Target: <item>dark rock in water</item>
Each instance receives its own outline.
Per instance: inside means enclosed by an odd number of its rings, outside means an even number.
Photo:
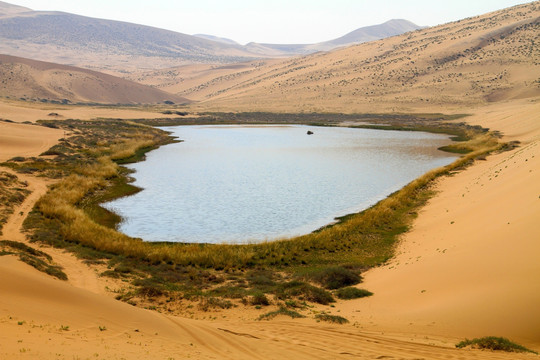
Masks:
[[[311,135],[314,134],[312,131],[307,131],[307,135]]]

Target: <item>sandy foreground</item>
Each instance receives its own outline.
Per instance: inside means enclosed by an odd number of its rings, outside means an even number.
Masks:
[[[500,130],[507,140],[519,140],[523,144],[515,150],[491,156],[466,170],[439,180],[436,187],[438,193],[421,211],[410,232],[403,237],[396,257],[387,265],[368,272],[361,286],[375,292],[373,297],[356,301],[338,302],[332,312],[351,320],[349,325],[326,325],[310,319],[292,320],[281,318],[271,321],[256,321],[257,312],[233,310],[210,320],[193,320],[159,314],[116,301],[105,295],[104,286],[110,286],[72,256],[59,250],[45,249],[65,270],[70,279],[68,283],[53,279],[9,256],[0,256],[0,359],[329,359],[343,358],[376,359],[530,359],[538,357],[527,354],[508,354],[474,350],[456,350],[453,344],[466,337],[505,336],[536,350],[540,350],[540,227],[540,173],[540,101],[519,100],[471,110],[475,114],[465,121]],[[24,216],[47,187],[48,183],[25,176],[33,192],[6,225],[2,239],[25,241],[19,229]],[[27,137],[8,147],[0,146],[0,158],[39,155],[45,145],[35,145],[36,139],[49,138],[52,144],[63,136],[62,132],[39,136],[31,135],[32,125],[26,125]],[[12,136],[22,129],[15,124],[1,123],[10,125],[0,130],[0,137]],[[42,112],[34,116],[25,113],[17,118],[32,121],[42,118]]]

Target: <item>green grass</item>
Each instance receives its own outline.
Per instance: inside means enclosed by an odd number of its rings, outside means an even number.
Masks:
[[[252,297],[249,304],[254,305],[266,306],[270,305],[270,301],[269,300],[265,294],[261,292],[256,292]]]
[[[357,284],[362,281],[362,277],[356,272],[350,269],[348,269],[342,266],[327,267],[329,268],[317,269],[306,276],[311,280],[319,284],[327,289],[337,289],[348,286]]]
[[[326,290],[320,288],[297,280],[295,280],[288,282],[280,283],[274,292],[280,300],[284,300],[294,298],[301,300],[324,305],[327,305],[335,301],[331,293]]]
[[[229,309],[233,307],[233,303],[231,301],[222,299],[220,298],[211,297],[209,298],[203,298],[199,305],[199,309],[203,311],[209,311],[213,309]]]
[[[531,353],[538,354],[537,352],[529,349],[521,345],[515,343],[504,337],[500,337],[488,336],[490,337],[477,338],[470,340],[467,339],[455,345],[458,348],[470,347],[478,349],[487,349],[496,351],[515,352],[527,352]]]
[[[373,293],[364,289],[360,289],[352,287],[346,287],[344,288],[338,289],[335,293],[338,298],[340,299],[347,300],[360,298],[372,296],[374,294]]]

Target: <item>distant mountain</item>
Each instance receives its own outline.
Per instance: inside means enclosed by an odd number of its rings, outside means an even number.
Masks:
[[[203,34],[194,34],[193,36],[209,40],[217,42],[231,45],[235,45],[240,46],[240,44],[233,40],[226,38],[211,35]]]
[[[32,101],[74,103],[132,104],[139,103],[148,104],[169,101],[177,103],[187,103],[189,100],[173,94],[110,75],[90,70],[5,55],[0,55],[0,96]]]
[[[404,19],[393,19],[382,24],[364,27],[355,30],[339,38],[329,41],[315,44],[318,50],[329,50],[338,47],[361,43],[378,40],[402,34],[424,28]]]
[[[0,53],[103,71],[120,76],[145,69],[150,70],[168,68],[191,64],[223,64],[243,62],[261,58],[284,57],[307,54],[386,37],[420,28],[405,20],[393,20],[383,24],[359,29],[335,40],[314,44],[284,45],[251,43],[245,46],[240,45],[232,40],[210,35],[199,34],[195,36],[131,23],[93,18],[60,12],[48,11],[34,11],[27,8],[0,2]]]
[[[36,11],[0,2],[0,53],[46,61],[102,70],[119,73],[142,68],[161,68],[193,63],[232,63],[261,57],[260,54],[251,53],[240,45],[213,41],[198,37],[152,27],[117,21],[98,19],[60,12]]]
[[[353,45],[385,38],[424,28],[407,20],[401,19],[393,19],[382,24],[364,27],[360,28],[334,40],[312,44],[272,44],[250,43],[245,46],[251,52],[263,54],[267,53],[275,55],[289,55],[308,54],[320,51],[329,51],[339,47]]]

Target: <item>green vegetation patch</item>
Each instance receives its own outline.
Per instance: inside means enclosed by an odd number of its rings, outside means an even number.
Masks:
[[[479,349],[487,349],[496,351],[515,352],[528,352],[538,354],[537,352],[529,349],[521,345],[515,343],[504,337],[500,337],[488,336],[490,337],[477,338],[470,340],[467,339],[455,345],[458,348],[462,348],[469,347]]]
[[[330,268],[317,269],[306,276],[311,280],[321,285],[327,289],[337,289],[348,286],[352,285],[356,285],[362,281],[362,277],[356,272],[350,269],[340,266],[328,267]]]
[[[279,315],[289,316],[290,317],[294,319],[297,318],[303,318],[307,317],[301,314],[296,311],[288,309],[285,307],[280,307],[279,309],[262,315],[259,318],[259,320],[269,320],[274,318]]]
[[[374,294],[373,293],[369,291],[364,289],[360,289],[352,287],[347,287],[339,289],[335,292],[335,294],[339,299],[347,300],[360,298],[372,296]]]
[[[315,319],[322,321],[334,323],[339,324],[344,324],[349,323],[349,320],[341,316],[328,314],[322,313],[324,314],[319,314],[315,315]]]

